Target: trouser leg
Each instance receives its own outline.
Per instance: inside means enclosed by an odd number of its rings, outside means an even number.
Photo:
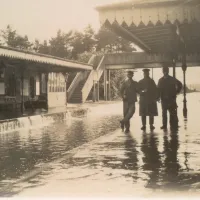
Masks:
[[[176,102],[173,102],[173,103],[170,107],[169,111],[170,115],[170,126],[173,128],[177,128],[178,126],[178,120],[177,111],[177,107]]]
[[[123,116],[125,117],[127,115],[129,107],[128,102],[123,102]]]
[[[146,125],[146,116],[142,116],[141,118],[142,120],[142,124],[144,128]]]
[[[149,122],[150,126],[153,126],[154,124],[154,116],[149,116]]]
[[[130,128],[130,120],[126,121],[125,122],[125,126],[126,130],[129,130]]]
[[[132,104],[129,103],[127,107],[127,109],[125,105],[126,110],[125,108],[126,111],[124,117],[125,118],[121,121],[123,121],[127,130],[128,129],[130,128],[130,120],[134,114],[135,112],[135,103],[130,103]]]
[[[166,103],[162,102],[162,118],[163,126],[166,127],[167,127],[167,107]]]

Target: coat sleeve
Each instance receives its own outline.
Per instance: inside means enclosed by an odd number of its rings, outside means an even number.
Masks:
[[[177,93],[177,94],[181,92],[183,86],[181,82],[180,81],[176,79]]]

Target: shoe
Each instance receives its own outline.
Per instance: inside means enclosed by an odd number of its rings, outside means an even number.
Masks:
[[[150,129],[152,132],[155,128],[153,125],[150,125]]]
[[[129,133],[130,131],[131,130],[127,129],[126,128],[125,133]]]
[[[120,121],[122,131],[124,131],[124,122],[122,121]]]
[[[164,126],[160,127],[160,129],[165,130],[167,129],[167,126]]]
[[[145,131],[146,130],[146,126],[142,126],[141,130]]]

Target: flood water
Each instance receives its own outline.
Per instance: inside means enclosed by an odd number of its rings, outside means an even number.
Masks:
[[[10,189],[8,196],[16,195],[27,196],[35,194],[42,195],[80,195],[97,195],[101,194],[108,195],[143,195],[147,193],[172,192],[172,194],[186,192],[192,192],[200,195],[200,126],[198,114],[200,109],[200,93],[193,93],[188,95],[188,119],[182,118],[182,96],[178,97],[180,130],[178,132],[164,132],[160,130],[161,122],[161,117],[156,118],[156,128],[154,132],[146,131],[145,133],[140,130],[141,122],[138,113],[138,108],[137,106],[136,113],[131,122],[131,134],[123,134],[119,128],[119,122],[122,110],[121,103],[115,103],[107,105],[101,105],[91,108],[91,112],[84,118],[76,118],[38,129],[27,130],[11,133],[1,134],[0,141],[0,179],[2,187],[9,183],[20,178],[23,174],[31,171],[40,164],[45,163],[52,163],[50,168],[44,169],[42,173],[22,183],[16,184],[15,189]],[[54,162],[57,158],[61,158],[63,153],[67,152],[75,147],[81,146],[83,144],[89,144],[81,149],[77,150],[75,154],[61,161]],[[94,139],[98,139],[90,144]]]
[[[42,128],[27,130],[22,130],[3,134],[3,132],[0,136],[0,182],[1,186],[4,186],[4,183],[12,182],[18,178],[26,172],[26,173],[34,169],[38,165],[44,163],[49,162],[60,157],[64,153],[74,148],[90,141],[106,133],[111,132],[117,129],[120,117],[115,113],[113,115],[109,116],[107,112],[101,113],[93,113],[89,112],[87,117],[83,117],[77,118],[73,117],[66,121],[58,123],[54,123],[48,126]],[[93,111],[97,111],[94,108]],[[36,122],[40,124],[40,121]]]

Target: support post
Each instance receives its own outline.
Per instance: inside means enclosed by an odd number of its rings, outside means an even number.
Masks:
[[[93,102],[96,102],[96,85],[94,80],[93,83]]]
[[[110,76],[110,70],[108,70],[108,99],[110,102],[111,98],[111,89]]]
[[[187,67],[186,60],[186,56],[184,53],[182,61],[183,79],[183,97],[184,95],[183,104],[183,115],[186,119],[187,117],[187,106],[186,91],[186,73]]]
[[[154,78],[153,67],[152,69],[152,80]]]
[[[99,101],[99,81],[97,81],[97,101]]]
[[[21,67],[21,112],[23,116],[24,113],[24,75],[25,65]]]
[[[45,79],[46,91],[46,108],[48,111],[48,100],[49,86],[49,74],[48,71],[45,75]]]
[[[104,73],[104,100],[107,101],[107,71],[105,68]]]
[[[177,60],[173,59],[173,77],[176,78],[176,61]]]

